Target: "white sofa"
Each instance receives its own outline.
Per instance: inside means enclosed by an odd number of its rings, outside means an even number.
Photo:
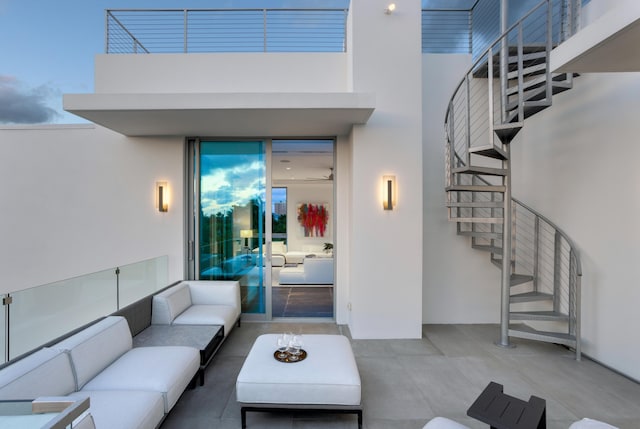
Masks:
[[[191,325],[223,325],[225,338],[237,322],[239,323],[241,311],[240,290],[238,281],[184,281],[153,296],[151,323],[168,325],[172,324]]]
[[[326,285],[333,284],[334,280],[334,262],[333,258],[328,258],[315,257],[311,258],[305,258],[303,264],[296,267],[285,267],[280,270],[279,281],[280,285],[296,284],[313,285]]]
[[[75,398],[90,397],[90,411],[97,429],[154,429],[159,425],[197,373],[200,363],[199,350],[189,347],[148,347],[132,348],[132,338],[126,318],[111,315],[49,347],[43,348],[5,367],[0,370],[0,400],[29,399],[44,396],[69,396]]]
[[[284,253],[287,265],[292,263],[299,264],[303,263],[305,258],[309,256],[322,257],[327,257],[332,255],[324,251],[324,244],[308,244],[301,246],[301,250],[288,250]]]

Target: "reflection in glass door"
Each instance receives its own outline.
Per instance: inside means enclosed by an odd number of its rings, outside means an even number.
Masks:
[[[197,153],[196,195],[198,211],[195,229],[197,250],[195,259],[197,278],[204,280],[232,280],[239,281],[241,289],[242,313],[267,314],[265,286],[265,266],[267,262],[264,256],[263,245],[266,241],[265,206],[267,201],[266,176],[266,143],[262,141],[201,141]]]

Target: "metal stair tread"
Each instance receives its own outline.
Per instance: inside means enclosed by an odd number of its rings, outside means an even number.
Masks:
[[[510,295],[510,302],[513,303],[531,302],[542,301],[546,301],[553,300],[553,295],[541,292],[533,291],[529,292],[522,293]]]
[[[504,203],[500,201],[471,201],[467,202],[461,201],[454,202],[448,202],[444,204],[448,207],[454,207],[475,208],[503,208]]]
[[[539,331],[525,324],[520,323],[518,324],[510,324],[508,334],[514,337],[529,339],[560,344],[571,346],[576,346],[576,336],[568,333],[545,331]]]
[[[450,171],[457,174],[474,174],[483,175],[504,176],[507,174],[507,170],[499,168],[486,167],[474,166],[466,166],[464,167],[454,168]]]
[[[493,131],[496,136],[500,139],[502,143],[506,144],[510,143],[513,138],[519,133],[523,126],[523,122],[512,122],[493,126]]]
[[[465,236],[475,238],[497,239],[501,239],[502,237],[502,233],[493,232],[473,231],[458,231],[457,234],[461,236]]]
[[[478,250],[490,252],[493,254],[502,255],[502,248],[494,246],[488,245],[481,245],[473,244],[471,247]]]
[[[506,187],[499,185],[452,185],[445,188],[445,191],[449,192],[456,191],[479,192],[504,192]]]
[[[535,74],[539,74],[545,72],[547,68],[546,62],[522,68],[522,76],[530,76]],[[507,79],[513,79],[518,78],[519,74],[517,70],[507,73]]]
[[[526,283],[532,281],[533,281],[534,277],[530,275],[518,274],[511,274],[510,279],[510,286],[515,286]]]
[[[524,119],[525,119],[541,111],[550,106],[551,106],[551,102],[548,100],[541,101],[529,101],[524,103]],[[517,120],[519,120],[518,116],[519,116],[518,110],[512,110],[508,116],[507,121],[508,123],[512,123]]]
[[[522,86],[524,91],[539,87],[546,84],[547,80],[547,75],[541,75],[524,81]],[[571,81],[567,81],[566,72],[552,77],[552,88],[560,88],[571,89],[573,85]],[[511,96],[517,94],[519,90],[518,85],[513,85],[507,89],[507,95]],[[555,92],[554,90],[554,94],[562,91]]]
[[[507,160],[508,156],[506,152],[500,148],[492,144],[484,146],[477,146],[469,148],[469,153],[477,155],[484,156],[500,160]]]
[[[449,220],[461,223],[477,223],[498,224],[503,224],[503,218],[489,217],[449,217]]]
[[[568,321],[569,317],[565,314],[553,311],[511,311],[510,316],[511,320],[529,320],[552,321]]]

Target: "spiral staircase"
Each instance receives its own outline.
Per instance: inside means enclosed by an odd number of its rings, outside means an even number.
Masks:
[[[565,73],[557,74],[550,71],[549,63],[551,50],[576,31],[577,9],[573,1],[565,0],[558,1],[544,0],[511,27],[480,55],[459,84],[450,101],[445,121],[446,141],[446,203],[449,219],[457,223],[457,234],[470,238],[472,248],[489,253],[490,261],[502,270],[501,346],[510,346],[509,337],[517,337],[560,344],[575,350],[576,359],[580,360],[580,289],[581,271],[579,255],[569,237],[549,220],[511,196],[511,173],[510,146],[522,129],[527,118],[551,106],[554,95],[572,89],[574,75]]]

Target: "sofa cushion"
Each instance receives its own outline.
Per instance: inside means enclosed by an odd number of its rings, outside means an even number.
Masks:
[[[223,325],[225,337],[229,333],[234,326],[238,313],[236,309],[230,306],[224,305],[193,305],[174,320],[173,324],[178,325]]]
[[[154,429],[162,421],[164,414],[164,401],[161,392],[145,391],[107,390],[103,391],[83,391],[74,393],[69,396],[78,398],[90,396],[90,412],[98,429],[105,428],[132,429]]]
[[[186,283],[181,283],[155,295],[153,298],[152,324],[171,324],[174,319],[192,304],[191,296],[189,288]]]
[[[47,348],[43,348],[19,360],[0,370],[0,399],[4,400],[15,399],[30,399],[42,396],[64,396],[75,390],[75,379],[68,355],[58,350]]]
[[[286,267],[280,270],[279,279],[279,284],[303,284],[305,281],[305,274],[303,265],[300,265],[296,267]]]
[[[76,390],[80,390],[89,381],[124,354],[132,348],[132,337],[126,319],[120,316],[110,316],[98,322],[62,341],[51,347],[63,351],[68,351],[76,376]]]
[[[182,283],[188,285],[191,297],[191,304],[214,304],[231,306],[240,309],[240,296],[239,283],[236,281],[189,281]]]
[[[137,390],[162,392],[164,399],[164,413],[169,412],[198,370],[200,365],[199,350],[191,347],[168,346],[134,348],[122,356],[84,385],[83,391],[102,390]]]

